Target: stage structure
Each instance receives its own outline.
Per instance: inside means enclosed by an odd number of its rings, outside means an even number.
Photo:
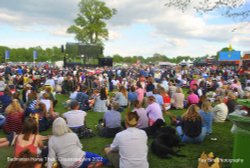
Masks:
[[[67,63],[74,62],[92,65],[98,65],[99,59],[99,58],[103,57],[103,47],[99,45],[84,44],[78,43],[66,43],[66,56],[67,54],[66,61]],[[81,60],[80,62],[78,61]]]

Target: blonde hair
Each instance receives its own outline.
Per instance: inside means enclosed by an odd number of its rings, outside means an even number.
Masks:
[[[178,87],[177,86],[176,93],[183,93],[182,88]]]
[[[183,115],[182,114],[183,119],[187,121],[187,120],[191,121],[190,120],[192,121],[201,120],[201,117],[198,112],[199,111],[199,107],[198,106],[193,104],[194,105],[191,105]]]
[[[235,100],[236,98],[235,94],[232,92],[228,92],[228,98],[232,100]]]
[[[211,111],[212,107],[210,102],[206,100],[202,103],[201,109],[205,112],[207,112]]]
[[[68,133],[72,132],[68,126],[67,126],[66,122],[63,118],[59,117],[58,118],[54,120],[52,128],[52,131],[53,135],[57,136],[61,136],[67,133]]]
[[[12,113],[19,112],[23,112],[24,111],[21,106],[18,100],[17,99],[13,99],[10,105],[8,106],[7,107],[5,111],[7,114]]]

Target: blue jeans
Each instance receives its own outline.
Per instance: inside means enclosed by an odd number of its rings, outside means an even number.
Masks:
[[[1,115],[0,118],[0,128],[5,124],[6,118],[5,117]]]
[[[105,165],[109,164],[108,163],[108,160],[97,154],[95,154],[90,152],[86,152],[85,157],[85,159],[81,166],[78,168],[87,168],[90,163],[95,162],[102,162],[104,166]]]
[[[188,143],[198,143],[203,142],[204,138],[205,140],[206,132],[207,132],[205,127],[202,127],[202,129],[200,135],[196,137],[189,137],[184,134],[183,133],[182,128],[181,126],[177,126],[176,129],[177,133],[179,136],[181,140],[181,142]]]

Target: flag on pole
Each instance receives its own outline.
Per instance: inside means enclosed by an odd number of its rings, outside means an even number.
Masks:
[[[33,52],[33,59],[36,60],[37,58],[37,51],[35,49]]]
[[[5,50],[5,58],[6,60],[10,58],[10,51],[9,50]]]

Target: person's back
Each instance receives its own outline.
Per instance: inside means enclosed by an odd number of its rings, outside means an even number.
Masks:
[[[128,105],[128,101],[127,97],[124,96],[122,92],[117,92],[115,97],[115,101],[117,101],[118,102],[120,106],[127,106]]]
[[[23,123],[24,114],[23,112],[20,112],[16,113],[10,113],[6,115],[6,121],[3,127],[4,131],[4,132],[8,133],[13,132],[20,133],[22,129]]]
[[[207,133],[211,134],[212,132],[213,115],[213,113],[211,112],[206,112],[203,110],[199,110],[199,113],[202,119],[203,125],[206,127]]]
[[[39,143],[41,143],[41,139],[40,135],[35,135],[37,134],[30,135],[29,139],[28,140],[24,140],[23,138],[24,136],[25,135],[21,134],[17,136],[15,148],[14,155],[16,157],[18,157],[21,152],[27,149],[32,153],[34,154],[38,154],[39,150]]]
[[[148,118],[146,110],[143,108],[134,108],[134,111],[136,111],[139,117],[138,123],[136,127],[139,128],[144,128],[148,127]]]
[[[83,127],[85,123],[85,118],[87,114],[85,111],[79,110],[80,106],[78,102],[74,100],[75,101],[72,101],[70,105],[71,111],[69,111],[63,114],[63,117],[66,119],[68,127],[72,128],[76,128]]]
[[[42,140],[41,136],[37,134],[38,132],[37,122],[35,119],[31,118],[26,118],[23,126],[22,133],[23,134],[19,134],[16,138],[14,154],[15,157],[18,157],[20,153],[28,149],[31,153],[36,154],[40,154],[40,148],[44,147],[43,146]]]
[[[147,137],[146,132],[137,128],[127,128],[127,129],[117,134],[116,137],[117,141],[119,141],[119,142],[120,166],[122,168],[146,168],[149,166],[147,160],[147,154],[148,150],[147,143]],[[112,149],[112,144],[111,147]]]
[[[149,166],[147,158],[148,150],[147,142],[148,138],[145,132],[145,131],[136,128],[136,126],[138,122],[139,117],[137,113],[135,112],[128,112],[127,114],[126,112],[125,122],[127,129],[121,132],[117,133],[112,143],[109,148],[105,148],[104,150],[110,161],[115,167],[126,168],[148,168]],[[108,157],[115,151],[119,152],[119,156],[117,157],[112,157],[114,158]],[[117,163],[118,159],[119,161],[119,166]]]
[[[111,128],[116,128],[121,126],[121,116],[120,112],[114,110],[110,110],[106,112],[105,111],[104,118],[106,127]]]
[[[199,98],[195,93],[191,92],[187,98],[188,102],[189,105],[194,104],[198,104],[199,102]]]
[[[176,93],[173,95],[174,103],[174,107],[178,109],[183,109],[184,107],[184,94],[182,93]]]
[[[96,99],[95,97],[95,103],[93,109],[94,112],[103,112],[107,111],[107,100],[105,99],[106,100],[101,100],[100,96],[99,95]]]
[[[60,162],[60,163],[63,167],[67,167],[72,166],[77,159],[80,160],[85,154],[85,152],[81,150],[82,146],[76,134],[74,133],[66,133],[66,134],[59,136],[54,136],[50,137],[49,142],[49,157],[53,158],[54,155],[56,155],[56,157],[61,159]],[[76,159],[71,161],[66,158],[73,158]]]
[[[226,104],[224,103],[219,103],[221,104],[217,104],[213,109],[214,117],[214,121],[217,122],[224,122],[226,119],[228,112],[228,108]]]

